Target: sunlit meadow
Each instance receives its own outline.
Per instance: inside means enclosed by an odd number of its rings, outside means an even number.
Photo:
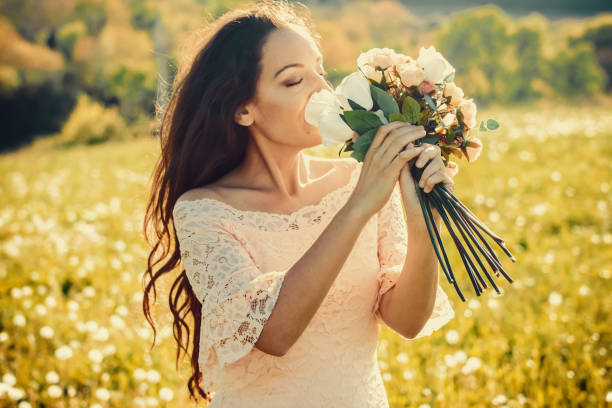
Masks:
[[[433,335],[406,343],[386,327],[380,331],[379,360],[391,407],[597,407],[612,403],[612,335],[610,316],[612,309],[612,202],[612,105],[609,101],[592,107],[571,105],[493,109],[478,114],[482,118],[494,117],[502,124],[500,130],[480,134],[485,146],[479,159],[470,165],[460,160],[454,193],[490,228],[505,239],[518,262],[512,263],[496,246],[499,257],[514,283],[496,279],[504,294],[498,296],[492,287],[477,297],[446,231],[443,239],[467,302],[461,301],[440,270],[440,281],[455,309],[456,317]],[[142,140],[63,150],[47,150],[35,146],[0,158],[0,405],[8,407],[171,407],[194,406],[187,399],[188,360],[182,360],[176,373],[174,345],[167,306],[167,289],[159,291],[155,314],[159,330],[158,343],[151,352],[152,331],[143,318],[141,279],[148,251],[141,232],[146,185],[158,150],[158,141]],[[316,148],[306,153],[337,157],[337,150]]]

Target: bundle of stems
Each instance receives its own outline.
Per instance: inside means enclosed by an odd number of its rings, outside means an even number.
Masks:
[[[499,278],[501,273],[511,284],[513,281],[503,268],[498,257],[478,228],[485,232],[497,243],[513,262],[517,261],[505,245],[505,241],[488,228],[454,195],[447,189],[443,183],[437,183],[429,193],[425,193],[418,184],[424,170],[411,164],[410,169],[431,241],[440,264],[449,282],[453,284],[461,299],[465,302],[465,298],[457,284],[432,212],[432,207],[437,210],[453,240],[464,264],[477,295],[479,296],[488,286],[475,264],[478,264],[497,293],[501,293],[476,251],[480,252],[495,274]],[[463,244],[451,224],[451,219],[466,244]],[[470,256],[469,251],[474,255],[474,261]],[[476,237],[483,241],[481,246]],[[469,241],[473,241],[474,247]]]

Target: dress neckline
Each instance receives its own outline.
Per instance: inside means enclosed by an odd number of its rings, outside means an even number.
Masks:
[[[285,221],[289,221],[305,213],[327,205],[337,195],[346,191],[349,191],[355,180],[360,173],[358,170],[362,168],[362,162],[358,162],[351,171],[349,181],[345,184],[332,190],[321,197],[317,203],[313,204],[307,204],[288,214],[275,212],[252,210],[241,210],[236,208],[231,205],[219,200],[213,198],[205,197],[189,200],[183,200],[175,202],[175,208],[184,205],[200,205],[206,203],[221,208],[238,215],[242,219],[245,215],[249,215],[259,217],[270,217]]]

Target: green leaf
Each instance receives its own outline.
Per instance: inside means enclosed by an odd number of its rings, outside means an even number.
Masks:
[[[486,125],[489,130],[494,130],[498,128],[499,127],[499,123],[493,119],[488,119]]]
[[[364,160],[366,154],[369,148],[378,129],[378,127],[368,130],[359,136],[356,141],[352,144],[353,152],[350,156],[361,162]]]
[[[424,97],[425,100],[428,105],[432,110],[437,111],[437,107],[435,102],[431,97],[429,94],[425,94]]]
[[[439,136],[437,135],[427,135],[419,140],[423,143],[435,144],[438,142],[439,138]]]
[[[344,111],[343,113],[346,123],[354,130],[358,133],[362,134],[371,129],[379,126],[383,124],[380,119],[375,113],[364,110],[350,110],[348,111]]]
[[[364,107],[359,104],[351,99],[347,98],[347,100],[350,106],[353,110],[363,110],[368,111]]]
[[[411,124],[415,124],[418,120],[421,109],[420,104],[413,98],[407,95],[402,104],[402,113],[406,121],[410,122]]]
[[[399,108],[396,101],[394,100],[392,96],[383,90],[371,84],[370,85],[370,89],[371,95],[373,100],[380,109],[382,109],[386,116],[389,117],[390,114],[395,113],[399,113]]]
[[[481,121],[479,130],[484,132],[487,131],[486,126],[485,128],[484,123],[485,122]]]
[[[389,115],[389,120],[390,122],[395,121],[406,121],[406,119],[403,114],[399,113],[393,113]]]
[[[453,71],[453,72],[446,76],[443,80],[444,83],[448,83],[453,81],[455,76],[455,71]]]

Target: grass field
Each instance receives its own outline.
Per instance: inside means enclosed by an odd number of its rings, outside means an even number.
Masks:
[[[379,339],[379,359],[391,407],[599,407],[612,405],[612,220],[612,109],[609,101],[591,106],[573,104],[496,109],[478,113],[481,120],[492,116],[502,124],[499,130],[479,135],[485,144],[480,158],[470,165],[460,160],[454,193],[495,232],[503,237],[518,261],[514,264],[500,251],[496,251],[514,284],[497,278],[496,282],[505,292],[499,297],[492,288],[477,297],[445,229],[443,235],[458,280],[468,301],[463,303],[440,271],[441,284],[452,301],[457,317],[433,335],[407,343],[386,328]],[[162,337],[151,353],[152,331],[142,316],[140,280],[148,253],[141,231],[146,186],[158,151],[158,142],[150,139],[58,151],[35,146],[0,158],[0,405],[10,407],[163,407],[194,406],[187,399],[186,381],[190,370],[186,359],[175,369],[175,349],[167,307],[167,292],[161,292],[154,312]],[[333,149],[309,149],[310,155],[337,155]]]

